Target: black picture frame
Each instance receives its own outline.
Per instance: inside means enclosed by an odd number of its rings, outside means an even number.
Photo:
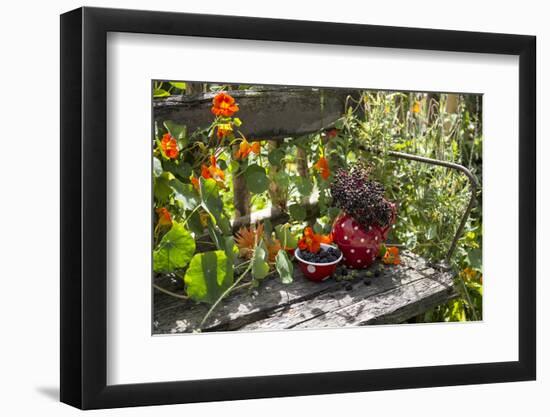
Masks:
[[[61,15],[61,355],[61,401],[79,408],[87,409],[291,396],[533,380],[536,376],[536,136],[536,38],[532,36],[288,20],[83,7]],[[519,56],[519,286],[519,361],[506,362],[264,376],[107,386],[107,304],[106,266],[107,250],[107,181],[106,40],[108,32],[122,32],[278,41],[514,55]]]

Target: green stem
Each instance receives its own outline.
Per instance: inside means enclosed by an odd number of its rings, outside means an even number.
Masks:
[[[156,289],[166,294],[180,299],[187,300],[189,297],[172,292],[153,283],[152,286]]]
[[[460,281],[462,285],[465,295],[468,305],[470,308],[474,317],[474,320],[477,321],[479,320],[476,309],[471,300],[467,287],[466,287],[463,279],[461,278],[460,277]]]
[[[231,286],[227,290],[223,292],[213,305],[210,308],[203,318],[198,327],[199,332],[201,330],[204,324],[209,317],[222,300],[232,291],[233,291],[239,283],[248,273],[251,269],[252,265],[252,262],[250,262],[247,268]]]
[[[192,215],[201,207],[201,204],[198,204],[185,219],[182,224],[182,225],[186,225],[186,224],[189,220]]]

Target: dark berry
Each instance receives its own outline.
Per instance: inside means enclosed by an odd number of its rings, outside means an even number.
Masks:
[[[377,182],[368,178],[372,170],[361,164],[357,164],[350,170],[341,169],[336,172],[335,179],[331,185],[331,193],[334,205],[353,217],[361,224],[367,227],[370,225],[376,224],[383,227],[388,225],[392,216],[392,208],[391,203],[384,198],[384,187]]]

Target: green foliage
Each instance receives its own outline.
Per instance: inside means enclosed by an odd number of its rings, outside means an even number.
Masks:
[[[335,132],[324,131],[280,141],[277,146],[263,142],[259,155],[257,149],[245,157],[235,157],[235,149],[247,143],[239,136],[240,126],[246,123],[237,117],[212,117],[212,124],[188,133],[187,127],[167,120],[155,126],[153,165],[153,189],[156,208],[168,208],[175,224],[170,231],[155,230],[155,271],[164,273],[185,268],[186,293],[194,300],[213,304],[241,280],[250,287],[257,286],[262,279],[269,279],[269,270],[274,268],[283,282],[292,282],[293,265],[286,251],[280,249],[270,260],[266,244],[277,238],[283,248],[296,248],[296,233],[300,234],[307,223],[318,233],[328,234],[339,210],[333,206],[329,185],[338,168],[346,169],[357,160],[373,165],[372,178],[385,186],[387,199],[397,204],[397,221],[391,231],[389,241],[399,243],[433,262],[444,259],[470,195],[467,180],[461,175],[445,168],[392,158],[387,151],[398,151],[458,163],[467,167],[482,183],[482,120],[480,96],[363,91],[359,97],[350,98],[341,118],[334,123]],[[477,205],[471,213],[450,264],[456,273],[459,298],[426,313],[424,321],[456,321],[480,319],[482,315],[482,190],[477,193]],[[274,205],[288,213],[292,224],[281,226],[264,223],[265,233],[257,240],[246,270],[234,281],[234,262],[244,262],[235,258],[235,248],[230,220],[234,213],[234,179],[243,177],[254,211]],[[172,246],[169,253],[164,239],[172,240],[170,233],[180,226],[189,238],[198,238],[207,233],[213,250],[195,255],[188,266],[189,259],[195,251],[194,242],[179,261],[171,255],[184,249]],[[160,100],[173,94],[180,94],[188,87],[184,82],[156,81],[153,85],[153,97]],[[171,158],[161,149],[161,139],[166,132],[176,138],[179,153]],[[327,159],[330,170],[328,180],[324,180],[316,163],[321,155]],[[219,128],[228,124],[232,127],[228,137],[219,138]],[[229,86],[208,85],[204,90],[223,91]],[[318,201],[318,211],[305,209],[307,203]],[[211,157],[216,157],[218,166],[212,166]],[[258,86],[240,86],[252,90]],[[326,98],[323,94],[321,106]]]
[[[277,239],[281,242],[282,247],[285,249],[296,249],[298,241],[296,237],[291,233],[290,225],[286,224],[284,225],[279,225],[275,227],[275,231]]]
[[[173,179],[168,183],[172,189],[174,193],[174,198],[181,203],[184,210],[191,210],[195,209],[200,202],[200,197],[194,188],[191,184],[183,183],[177,179]]]
[[[270,269],[268,264],[266,261],[267,255],[267,251],[262,245],[258,245],[255,250],[252,261],[252,272],[255,279],[261,279],[265,278],[268,274]]]
[[[228,258],[224,251],[218,250],[196,254],[192,259],[184,277],[184,279],[189,297],[198,302],[214,303],[233,283],[233,265],[232,258]]]
[[[293,265],[287,253],[284,249],[280,249],[277,254],[275,261],[276,269],[279,274],[282,284],[288,284],[293,282]]]
[[[247,167],[244,173],[245,178],[248,189],[253,193],[258,194],[262,193],[267,190],[270,182],[267,176],[264,168],[256,164],[252,164]]]
[[[155,272],[161,272],[165,273],[172,272],[178,269],[184,268],[189,262],[195,251],[195,241],[188,231],[180,224],[174,222],[171,228],[162,238],[158,246],[153,253],[153,266]]]

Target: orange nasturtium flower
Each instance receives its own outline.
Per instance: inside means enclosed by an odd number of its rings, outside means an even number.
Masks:
[[[213,114],[217,116],[230,117],[239,110],[239,106],[235,103],[235,99],[230,95],[224,92],[221,92],[214,97],[211,110]]]
[[[300,250],[307,250],[312,253],[318,253],[321,247],[321,243],[330,244],[332,241],[332,237],[329,235],[325,235],[315,234],[311,227],[306,227],[303,232],[303,236],[298,242],[298,246]]]
[[[240,144],[239,148],[235,153],[235,158],[238,159],[242,160],[246,159],[251,152],[252,152],[257,155],[260,153],[261,146],[259,141],[255,142],[251,145],[244,137]]]
[[[210,158],[210,166],[202,165],[201,170],[201,176],[206,179],[214,179],[218,185],[222,188],[226,186],[224,185],[225,175],[223,171],[217,164],[216,158],[213,154]]]
[[[217,127],[217,135],[218,139],[222,139],[228,136],[233,132],[233,128],[231,124],[229,123],[225,123],[223,124],[219,124]]]
[[[462,278],[466,281],[470,281],[476,278],[477,276],[477,272],[473,269],[469,267],[468,267],[463,270],[462,270],[460,274]]]
[[[167,158],[173,159],[177,158],[179,154],[179,150],[177,142],[175,138],[168,133],[163,135],[161,142],[161,148],[164,154]]]
[[[421,105],[419,101],[415,101],[412,107],[411,111],[416,114],[420,113],[421,107]]]
[[[172,224],[172,220],[170,212],[164,207],[163,207],[155,209],[158,216],[158,226],[171,226]]]
[[[324,180],[327,180],[330,176],[330,170],[327,159],[323,156],[321,156],[318,161],[314,164],[314,168],[318,170],[321,176]]]
[[[196,191],[198,192],[200,187],[199,180],[195,175],[192,175],[190,179],[191,182]]]
[[[383,264],[388,264],[399,265],[400,263],[399,253],[399,249],[396,247],[387,247],[384,255],[382,259]]]

